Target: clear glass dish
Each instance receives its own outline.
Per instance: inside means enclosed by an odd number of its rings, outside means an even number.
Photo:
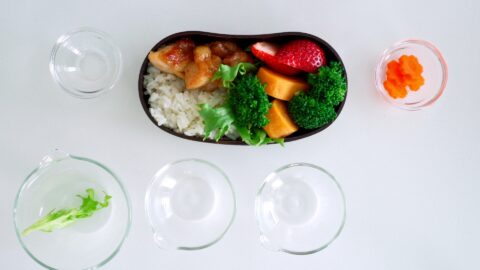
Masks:
[[[317,252],[327,247],[340,233],[344,225],[346,215],[344,194],[338,183],[330,173],[315,165],[304,163],[296,163],[284,166],[269,174],[265,179],[263,184],[259,190],[256,198],[255,207],[256,220],[260,231],[260,241],[264,247],[270,250],[284,252],[297,255],[305,255]]]
[[[115,256],[121,247],[129,231],[131,220],[130,203],[126,192],[118,177],[105,166],[91,159],[70,155],[60,151],[55,152],[43,158],[38,167],[26,178],[17,195],[14,207],[14,220],[17,237],[25,251],[39,264],[49,269],[95,269],[105,264]],[[93,188],[96,192],[97,199],[101,200],[104,192],[112,196],[108,207],[100,210],[87,218],[77,220],[68,226],[48,233],[46,232],[35,231],[26,236],[22,236],[22,231],[53,209],[59,210],[66,208],[78,207],[82,201],[77,195],[85,195],[86,188]]]
[[[52,51],[50,59],[50,71],[56,83],[69,93],[77,97],[84,98],[92,98],[97,96],[112,88],[117,81],[120,75],[122,63],[121,52],[110,37],[104,32],[91,28],[84,27],[65,34],[59,37]]]
[[[186,159],[167,164],[156,173],[151,184],[146,193],[145,204],[146,213],[154,235],[154,240],[159,247],[167,249],[190,250],[195,250],[209,247],[220,240],[232,224],[236,212],[235,198],[232,186],[227,177],[219,168],[209,162],[197,159]]]
[[[382,96],[387,101],[396,107],[407,110],[419,110],[433,104],[437,101],[444,91],[447,83],[448,75],[447,65],[440,51],[430,42],[423,40],[416,40],[412,39],[399,42],[395,44],[390,48],[384,51],[376,68],[375,75],[375,82],[377,90]],[[393,60],[398,60],[403,55],[415,55],[423,68],[422,76],[426,79],[424,85],[417,91],[407,90],[409,94],[404,98],[399,98],[395,99],[391,97],[385,89],[383,83],[386,78],[386,67],[389,61]]]

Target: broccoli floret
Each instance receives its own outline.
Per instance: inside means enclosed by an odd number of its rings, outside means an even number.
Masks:
[[[339,62],[331,62],[329,66],[320,67],[317,74],[308,74],[308,82],[311,86],[311,89],[308,91],[310,96],[323,103],[329,104],[332,106],[336,106],[340,104],[345,98],[347,86],[346,81],[343,75],[343,68]]]
[[[289,103],[288,107],[290,115],[298,126],[307,129],[314,129],[325,125],[333,121],[337,116],[335,109],[345,98],[347,88],[346,81],[343,75],[344,71],[342,65],[338,62],[332,62],[327,66],[320,67],[317,74],[308,74],[308,82],[311,87],[309,91],[298,93]]]
[[[307,129],[314,129],[320,127],[329,123],[333,121],[336,117],[336,113],[334,109],[331,105],[320,102],[313,97],[309,96],[305,92],[301,92],[293,97],[289,103],[288,108],[290,115],[298,126]]]
[[[250,129],[260,128],[268,124],[269,120],[265,116],[269,109],[271,104],[265,91],[265,85],[262,84],[255,75],[249,74],[245,74],[245,75],[237,78],[234,85],[229,90],[228,99],[228,103],[232,110],[235,120],[235,125],[239,127],[244,127]]]

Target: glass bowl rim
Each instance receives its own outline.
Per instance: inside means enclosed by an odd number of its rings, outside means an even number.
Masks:
[[[377,64],[375,68],[375,85],[377,92],[379,92],[383,99],[395,107],[405,110],[410,111],[416,111],[430,106],[434,104],[442,95],[445,90],[447,84],[448,78],[448,66],[444,57],[440,50],[431,42],[427,40],[419,39],[406,39],[395,43],[383,51]],[[414,44],[419,45],[427,49],[433,53],[439,62],[442,69],[442,81],[439,89],[437,89],[437,93],[425,103],[416,106],[399,104],[392,101],[386,92],[380,79],[382,75],[384,63],[388,55],[399,47],[410,44]]]
[[[113,39],[110,35],[103,31],[92,27],[83,26],[65,33],[58,37],[52,49],[50,54],[49,67],[50,72],[56,84],[60,86],[64,90],[68,93],[76,97],[85,99],[92,98],[96,97],[112,89],[117,83],[119,79],[122,72],[123,60],[122,54],[119,47],[118,47]],[[102,40],[110,45],[113,49],[113,53],[118,60],[118,64],[116,64],[118,67],[117,71],[114,75],[114,77],[108,85],[102,88],[99,88],[92,91],[86,91],[70,86],[66,85],[62,80],[58,74],[55,69],[56,61],[56,57],[59,50],[65,41],[80,33],[85,33],[96,34],[101,36]]]
[[[232,214],[230,218],[229,222],[225,228],[222,233],[213,240],[205,244],[198,246],[174,246],[173,249],[176,250],[185,250],[189,251],[194,250],[198,250],[210,247],[220,241],[225,235],[228,231],[232,225],[235,219],[237,211],[237,207],[236,196],[234,188],[229,178],[226,174],[221,168],[214,164],[208,161],[202,159],[196,158],[185,158],[170,162],[162,166],[154,175],[147,189],[145,197],[145,211],[148,221],[151,230],[154,235],[158,232],[155,229],[155,225],[151,216],[152,211],[149,203],[151,199],[153,186],[159,181],[157,176],[159,176],[173,166],[180,163],[190,162],[194,162],[201,163],[210,167],[219,172],[223,177],[222,177],[227,184],[230,189],[232,197],[233,203]]]
[[[341,203],[343,206],[342,220],[340,225],[337,230],[334,236],[319,247],[314,249],[303,251],[297,251],[285,249],[279,246],[275,251],[282,252],[294,255],[309,255],[321,251],[329,246],[332,242],[336,240],[343,230],[345,226],[346,220],[346,200],[344,192],[341,186],[334,176],[322,167],[310,163],[302,162],[295,162],[283,166],[269,173],[264,179],[262,184],[258,190],[255,199],[255,217],[258,229],[260,233],[259,239],[266,237],[264,233],[260,228],[260,219],[258,214],[259,212],[261,197],[262,192],[268,183],[270,178],[276,174],[285,170],[295,167],[306,167],[314,169],[319,171],[325,174],[334,184],[338,190],[341,196]]]
[[[30,178],[44,168],[60,162],[68,158],[74,159],[91,163],[107,171],[118,184],[122,192],[126,202],[128,213],[128,217],[127,226],[121,240],[118,245],[108,257],[95,265],[84,268],[82,270],[95,269],[104,266],[116,256],[122,247],[131,229],[132,217],[131,202],[127,192],[119,177],[110,169],[101,163],[89,158],[72,155],[59,150],[55,150],[56,153],[60,152],[63,157],[51,160],[46,165],[43,161],[50,155],[45,156],[43,160],[37,166],[24,180],[17,193],[15,198],[13,212],[13,222],[17,239],[26,253],[37,263],[47,269],[54,270],[58,269],[50,266],[43,262],[30,252],[23,241],[17,223],[17,210],[21,194],[27,187],[30,183],[29,182]]]

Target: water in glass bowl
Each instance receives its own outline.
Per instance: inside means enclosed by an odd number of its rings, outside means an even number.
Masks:
[[[122,244],[130,225],[130,208],[126,194],[121,184],[113,173],[102,165],[91,160],[67,155],[63,157],[46,161],[28,177],[18,194],[14,211],[17,234],[22,245],[30,256],[39,263],[47,267],[57,269],[86,269],[104,264],[114,256]],[[23,237],[22,232],[28,227],[53,210],[77,208],[81,205],[82,199],[76,195],[86,196],[86,192],[89,188],[94,189],[96,201],[103,201],[105,194],[112,196],[108,207],[98,210],[90,217],[77,220],[66,227],[49,232],[34,231]]]

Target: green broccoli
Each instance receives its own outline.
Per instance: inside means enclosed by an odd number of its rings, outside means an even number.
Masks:
[[[314,98],[308,95],[304,92],[301,92],[295,96],[291,100],[288,105],[288,109],[292,118],[298,126],[307,129],[314,129],[320,127],[329,123],[333,121],[336,117],[336,113],[334,109],[331,105],[319,102]]]
[[[235,83],[229,90],[228,98],[227,102],[233,113],[235,121],[235,125],[238,127],[244,127],[248,129],[252,129],[261,128],[269,123],[269,121],[266,116],[271,104],[265,91],[265,85],[262,84],[255,75],[250,74],[246,74],[235,79]]]
[[[215,140],[218,141],[231,127],[235,127],[242,140],[247,144],[257,146],[277,142],[283,146],[284,139],[273,139],[268,136],[262,127],[268,124],[268,120],[266,114],[270,108],[271,104],[265,91],[265,85],[262,84],[254,74],[246,74],[256,70],[256,66],[249,63],[240,63],[232,67],[225,65],[221,65],[212,80],[221,79],[224,87],[228,89],[227,101],[219,107],[213,108],[207,104],[199,104],[199,112],[205,125],[205,134],[204,139],[208,138],[212,132],[216,132]]]
[[[311,87],[308,91],[300,93],[293,97],[288,106],[289,112],[294,121],[299,127],[307,129],[314,129],[325,125],[333,121],[337,116],[335,109],[345,98],[347,87],[346,81],[343,75],[344,71],[342,65],[338,62],[332,62],[327,66],[320,67],[317,74],[308,74],[308,82]]]
[[[307,92],[310,96],[321,102],[335,106],[339,105],[345,98],[347,87],[346,81],[343,75],[343,69],[342,65],[338,62],[332,62],[327,66],[320,67],[317,74],[308,74],[308,82],[311,86],[311,89]]]

